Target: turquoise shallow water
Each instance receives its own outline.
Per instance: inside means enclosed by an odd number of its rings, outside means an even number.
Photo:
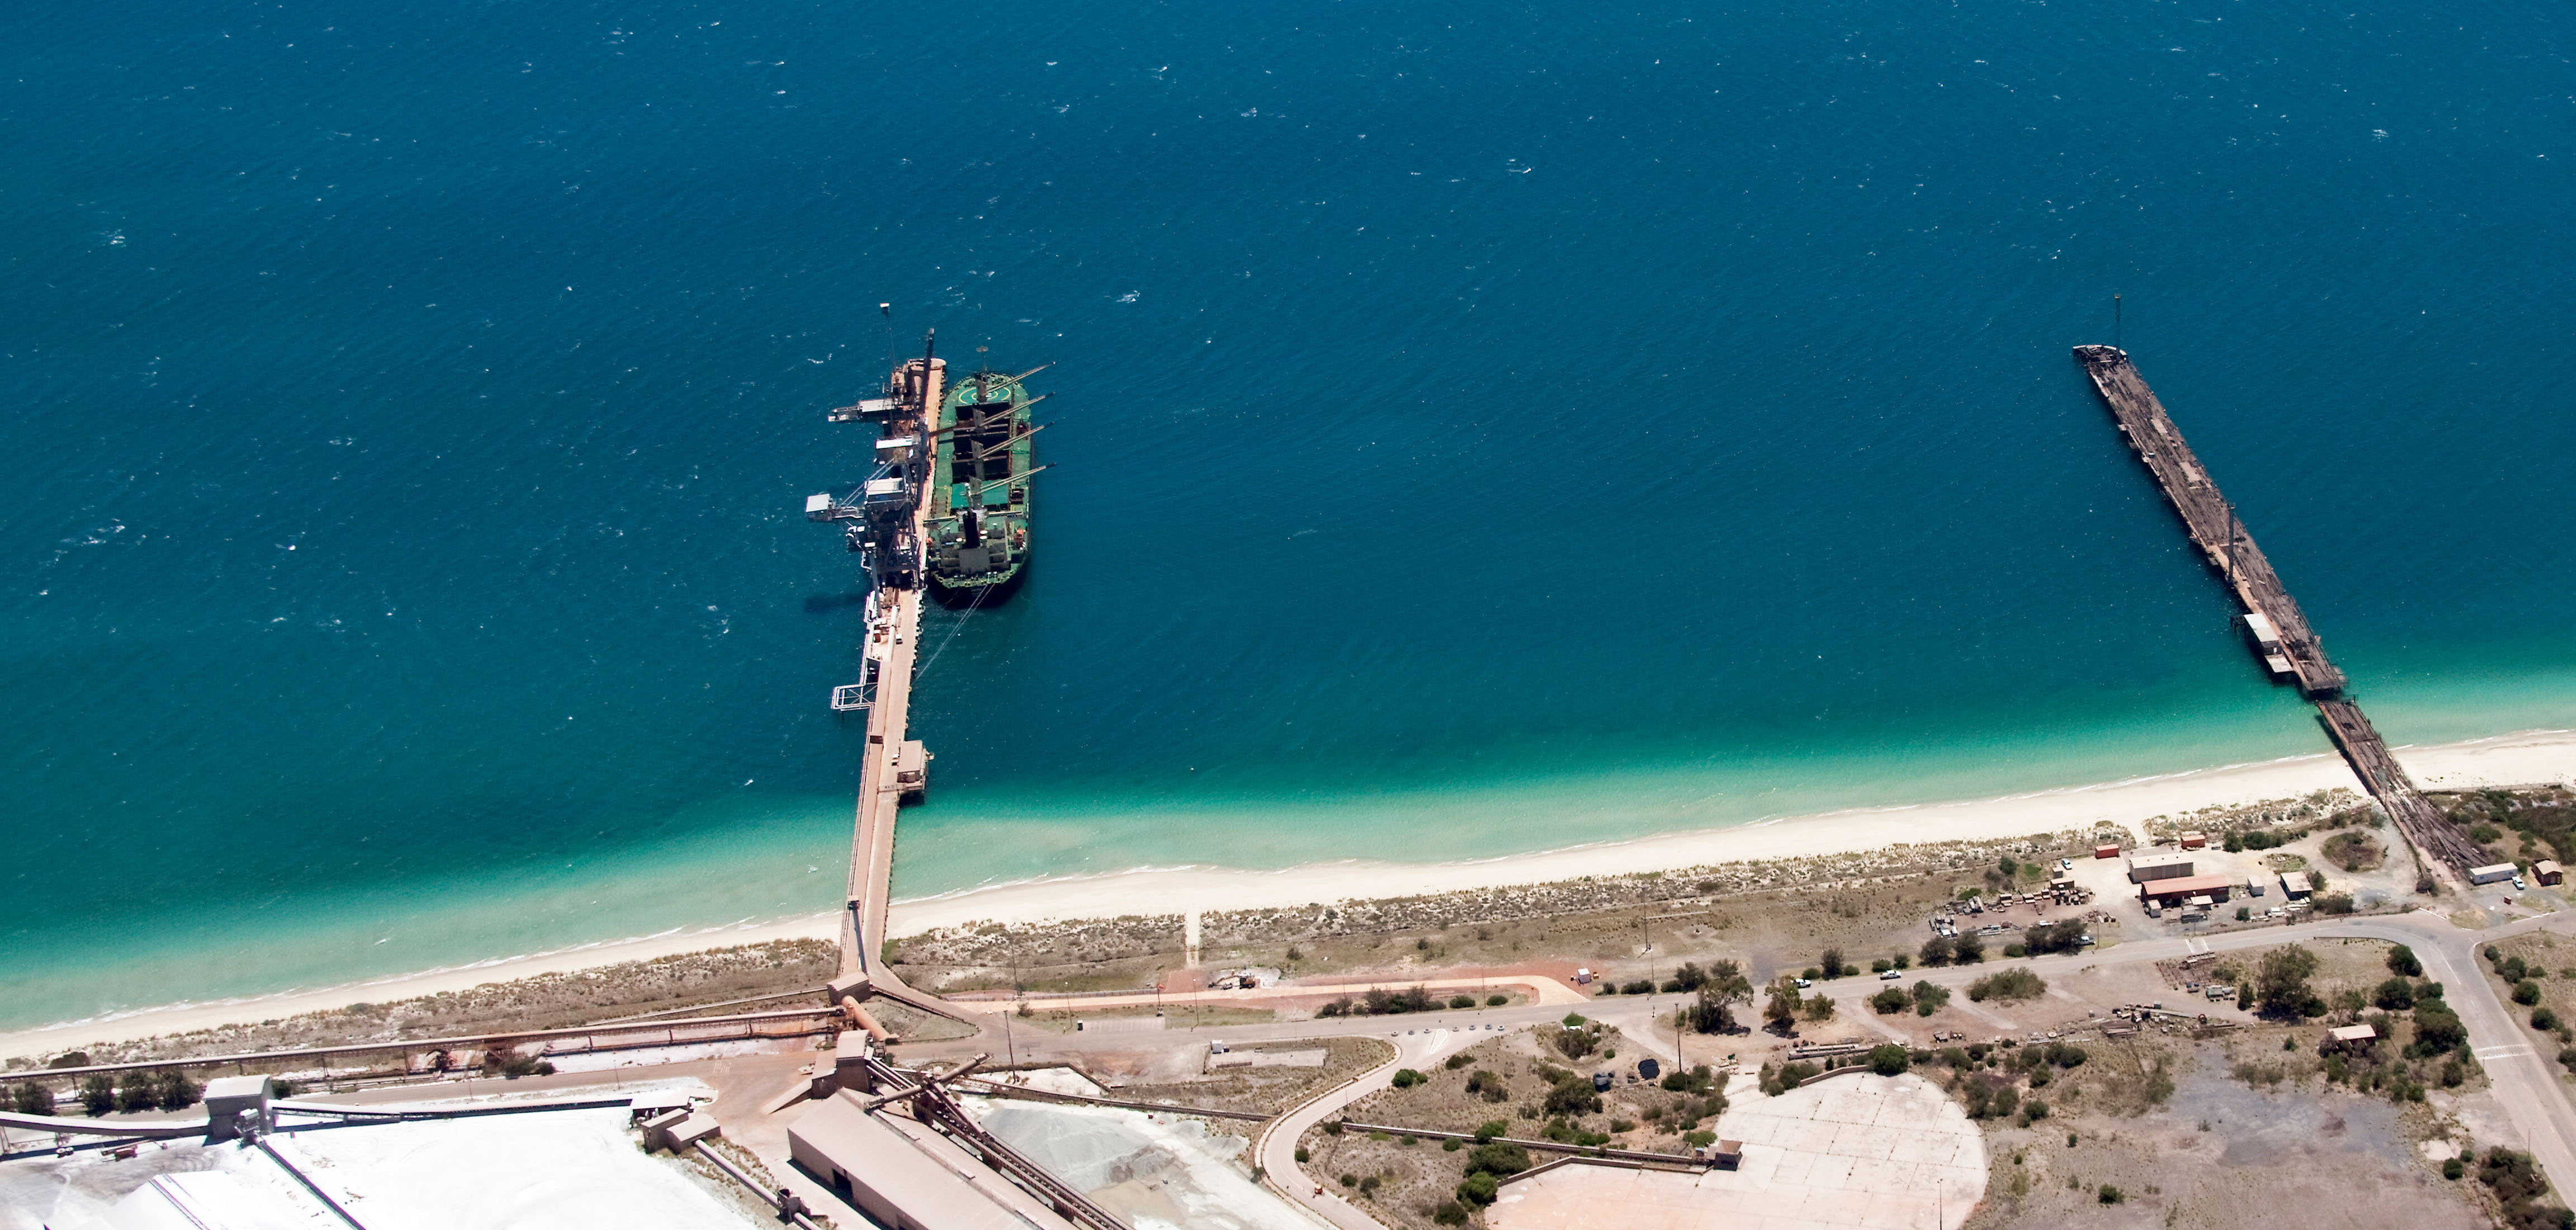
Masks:
[[[837,897],[856,734],[821,703],[852,671],[851,564],[799,504],[859,473],[864,435],[821,421],[933,325],[947,355],[1052,369],[1041,559],[1008,607],[941,622],[918,704],[938,783],[905,821],[901,892],[1135,865],[1477,856],[1851,805],[1990,795],[2319,750],[2308,716],[2246,661],[2211,585],[2066,355],[2127,295],[2124,337],[2397,741],[2576,725],[2564,382],[2568,35],[2555,9],[1975,3],[1917,15],[1856,6],[1577,8],[1290,4],[1252,15],[1145,6],[936,8],[640,3],[570,9],[159,2],[121,12],[0,15],[0,244],[6,654],[0,658],[0,1026],[446,965],[575,943],[828,909]]]

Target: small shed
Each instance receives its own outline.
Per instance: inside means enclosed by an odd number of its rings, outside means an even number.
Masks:
[[[2246,890],[2249,896],[2258,897],[2263,896],[2266,891],[2266,876],[2259,872],[2249,874],[2246,885]]]
[[[2115,843],[2096,844],[2094,851],[2094,857],[2098,860],[2119,858],[2121,851],[2121,847]]]
[[[2320,1051],[2325,1052],[2366,1047],[2378,1037],[2375,1027],[2367,1024],[2357,1024],[2330,1029]]]
[[[2544,859],[2538,861],[2532,869],[2537,882],[2543,885],[2560,885],[2563,880],[2563,869],[2553,860]]]
[[[2186,831],[2180,835],[2180,848],[2187,850],[2205,849],[2207,843],[2207,839],[2204,833],[2197,831]]]

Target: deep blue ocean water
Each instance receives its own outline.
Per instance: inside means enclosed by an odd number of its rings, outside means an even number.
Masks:
[[[109,11],[39,5],[0,13],[0,559],[0,1026],[318,984],[631,935],[830,909],[841,893],[857,732],[823,704],[854,673],[854,567],[800,501],[862,474],[868,431],[824,422],[934,326],[952,361],[1049,370],[1037,565],[1009,606],[932,623],[917,728],[938,755],[931,802],[905,814],[900,892],[1146,864],[1460,858],[1850,805],[1979,796],[2325,750],[2304,707],[2265,682],[2228,627],[2230,609],[2096,404],[2067,347],[2122,336],[2397,742],[2576,724],[2566,290],[2576,130],[2565,11],[2534,3],[1766,5],[1159,5],[143,3]]]

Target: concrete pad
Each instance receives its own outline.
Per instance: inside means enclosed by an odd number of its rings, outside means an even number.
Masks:
[[[1492,1230],[1798,1230],[1958,1230],[1985,1193],[1988,1163],[1981,1135],[1957,1105],[1921,1077],[1847,1076],[1769,1099],[1749,1090],[1714,1125],[1721,1136],[1746,1142],[1739,1169],[1691,1175],[1576,1165],[1505,1186],[1503,1197],[1486,1216]]]

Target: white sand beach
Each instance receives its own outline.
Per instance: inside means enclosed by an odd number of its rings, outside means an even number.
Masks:
[[[895,903],[891,930],[898,936],[978,921],[1020,922],[1294,906],[1567,880],[1587,876],[1875,850],[1895,845],[1993,839],[2104,825],[2136,830],[2155,817],[2359,786],[2338,756],[2320,754],[1973,801],[1845,811],[1474,861],[1414,864],[1353,860],[1266,871],[1203,867],[1161,868],[999,885]],[[150,1036],[456,990],[488,983],[732,945],[836,935],[836,912],[753,925],[689,930],[266,997],[160,1008],[0,1035],[0,1057],[54,1054],[72,1046]],[[2576,779],[2576,731],[2548,730],[2396,750],[2411,774],[2426,788],[2522,785]]]

